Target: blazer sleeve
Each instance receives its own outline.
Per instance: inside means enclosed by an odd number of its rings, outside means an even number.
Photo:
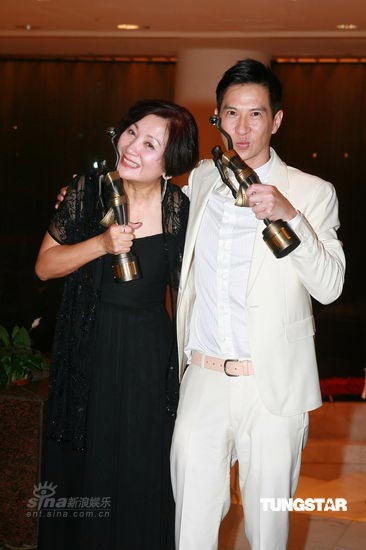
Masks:
[[[301,188],[307,193],[308,197],[301,210],[301,219],[295,230],[302,243],[289,255],[293,266],[296,270],[301,281],[312,297],[324,304],[331,303],[339,297],[343,288],[345,273],[345,257],[342,244],[337,237],[337,231],[339,227],[338,208],[338,201],[335,189],[330,183],[315,177],[307,176],[312,180],[307,188]]]

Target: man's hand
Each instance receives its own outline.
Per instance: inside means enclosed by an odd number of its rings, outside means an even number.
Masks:
[[[60,189],[58,194],[57,195],[57,201],[55,204],[55,209],[58,209],[64,198],[67,192],[68,186],[65,186]]]
[[[282,194],[275,186],[264,184],[251,184],[246,192],[248,199],[249,205],[252,209],[257,219],[262,220],[266,218],[271,221],[275,221],[281,219],[285,221],[289,221],[297,216],[297,211],[293,206]]]

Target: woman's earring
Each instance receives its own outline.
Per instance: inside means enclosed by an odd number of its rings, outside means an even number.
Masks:
[[[163,200],[167,187],[169,177],[168,179],[166,176],[166,174],[163,174],[162,177],[162,185],[161,200]]]

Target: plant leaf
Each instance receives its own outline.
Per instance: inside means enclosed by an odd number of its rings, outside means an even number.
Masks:
[[[10,342],[10,337],[8,332],[4,326],[0,325],[0,340],[3,344],[5,346],[9,346]]]
[[[24,327],[15,327],[18,329],[14,334],[14,330],[13,333],[13,342],[14,346],[18,346],[26,349],[30,349],[31,347],[31,341],[30,336],[26,328]]]

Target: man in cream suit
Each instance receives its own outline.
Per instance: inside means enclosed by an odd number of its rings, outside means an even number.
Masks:
[[[178,302],[177,330],[182,380],[179,405],[172,447],[172,480],[176,503],[176,550],[216,550],[219,526],[230,505],[230,465],[239,460],[239,476],[245,515],[245,529],[252,550],[285,550],[288,536],[288,512],[266,510],[260,499],[277,498],[289,499],[294,494],[298,481],[302,449],[306,441],[308,426],[308,411],[322,406],[314,345],[314,324],[311,301],[312,297],[324,305],[336,300],[342,292],[345,267],[344,255],[336,232],[339,226],[337,197],[332,184],[287,166],[270,147],[271,135],[277,132],[282,120],[280,84],[269,68],[256,61],[247,59],[239,62],[224,74],[217,87],[217,112],[223,129],[232,137],[233,147],[244,161],[255,171],[264,185],[254,183],[248,191],[249,208],[236,207],[230,190],[223,183],[212,160],[202,161],[190,176],[187,190],[191,203]],[[277,259],[261,238],[265,220],[286,220],[300,238],[301,244],[286,257]]]

